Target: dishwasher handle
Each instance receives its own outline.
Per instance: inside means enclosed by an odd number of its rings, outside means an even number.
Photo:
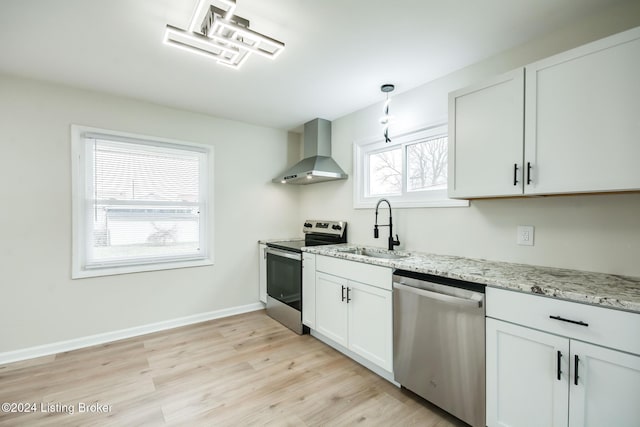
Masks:
[[[421,289],[396,282],[394,282],[393,287],[399,290],[416,294],[425,297],[441,301],[455,303],[459,305],[471,306],[481,308],[483,305],[483,295],[480,299],[472,298],[466,298],[449,295],[434,291]]]

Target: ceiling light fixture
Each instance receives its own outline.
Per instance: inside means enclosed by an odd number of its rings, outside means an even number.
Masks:
[[[284,48],[284,43],[249,29],[250,21],[235,14],[236,0],[199,0],[199,1],[187,31],[170,25],[166,26],[164,43],[196,54],[215,59],[218,63],[234,68],[239,68],[252,53],[272,59],[278,56]]]
[[[392,84],[385,84],[381,86],[381,91],[386,94],[386,100],[383,108],[384,116],[380,118],[380,122],[383,126],[383,134],[386,143],[392,142],[389,136],[389,125],[393,118],[393,116],[389,115],[389,106],[390,102],[389,93],[393,91],[396,87]]]

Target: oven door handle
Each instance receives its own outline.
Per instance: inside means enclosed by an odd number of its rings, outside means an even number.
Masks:
[[[290,259],[300,261],[302,260],[302,255],[298,253],[290,252],[273,248],[267,247],[266,249],[266,253],[269,254],[276,256],[284,257]]]

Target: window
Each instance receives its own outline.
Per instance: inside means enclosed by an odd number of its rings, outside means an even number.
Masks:
[[[408,133],[397,137],[390,143],[386,143],[382,140],[355,142],[354,147],[355,192],[354,201],[354,208],[366,208],[375,207],[376,201],[383,197],[389,199],[394,207],[430,207],[469,206],[468,201],[448,199],[447,194],[448,139],[446,125],[439,125]]]
[[[72,125],[73,161],[73,278],[85,277],[211,264],[208,251],[207,210],[210,148],[206,146],[83,127]]]

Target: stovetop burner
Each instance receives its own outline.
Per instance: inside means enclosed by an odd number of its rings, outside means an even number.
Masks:
[[[328,221],[308,220],[304,222],[303,229],[305,236],[304,240],[279,241],[273,242],[268,242],[267,246],[293,252],[302,253],[301,248],[307,246],[314,246],[343,243],[347,243],[347,223],[343,221]]]
[[[293,240],[295,241],[267,242],[267,246],[279,249],[295,252],[302,252],[301,248],[305,246],[305,240]]]

